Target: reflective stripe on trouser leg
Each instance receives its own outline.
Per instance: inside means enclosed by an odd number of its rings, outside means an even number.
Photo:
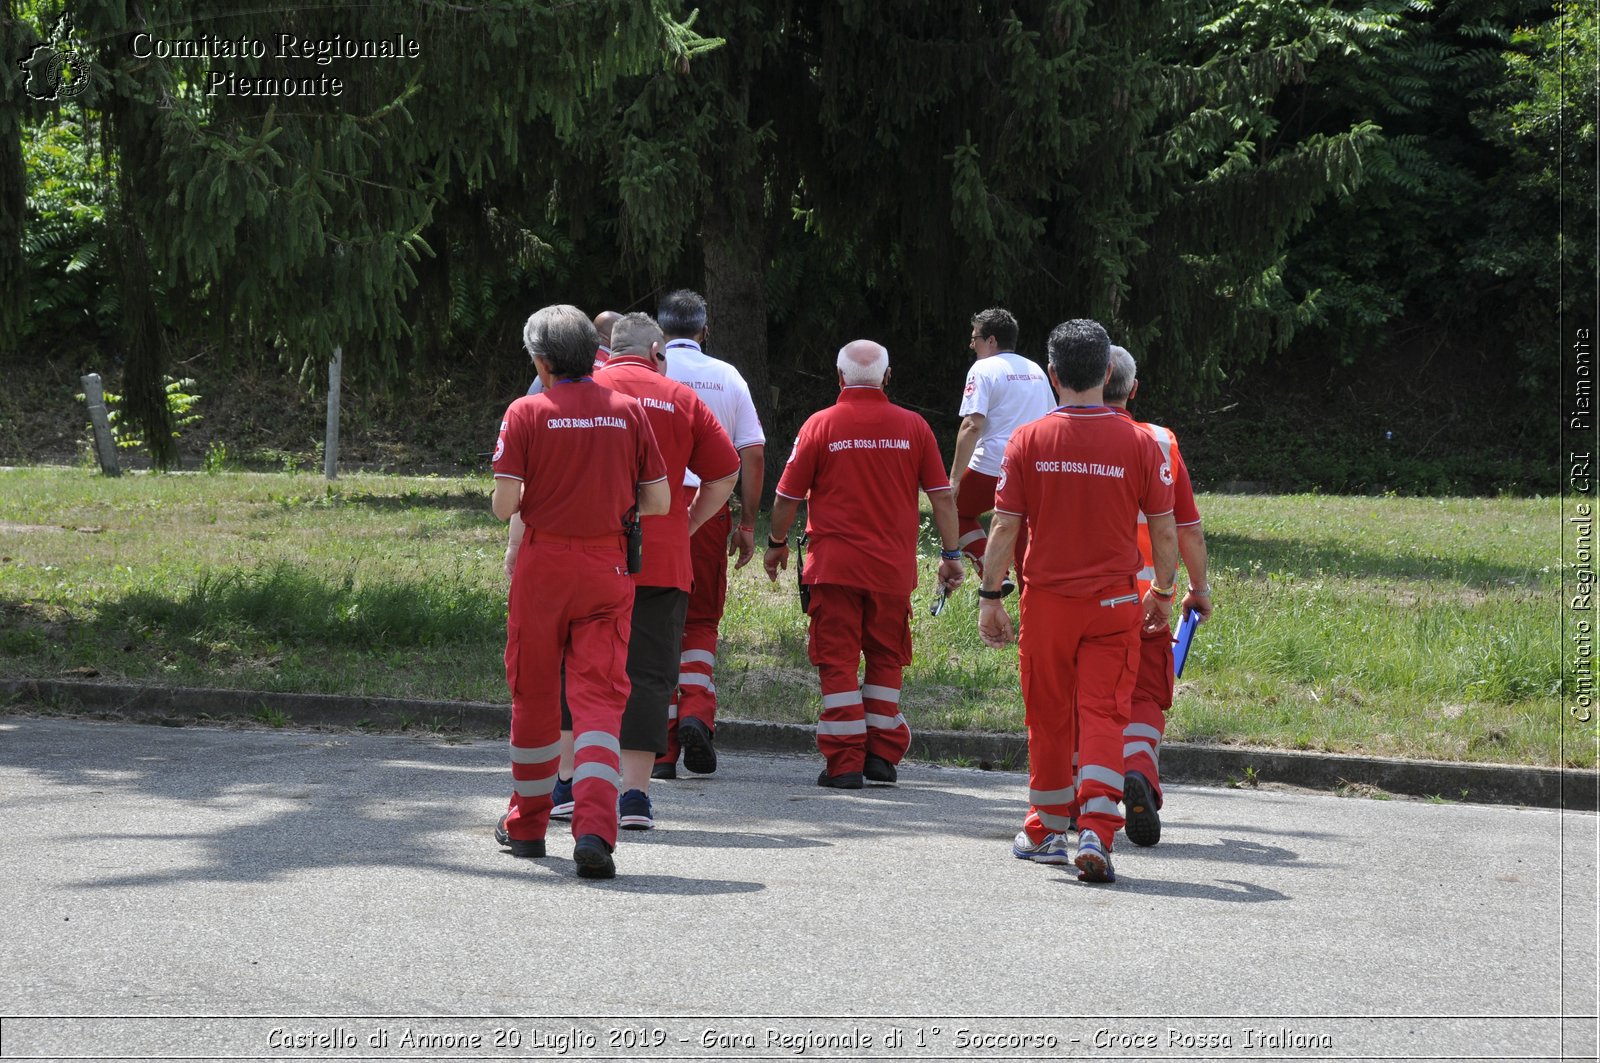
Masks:
[[[1066,822],[1076,810],[1079,829],[1093,829],[1109,847],[1121,821],[1120,810],[1110,803],[1121,796],[1121,738],[1137,660],[1137,625],[1141,611],[1136,602],[1110,609],[1100,606],[1097,599],[1071,599],[1026,588],[1021,605],[1021,675],[1029,740],[1030,794],[1049,797],[1045,802],[1034,799],[1024,827],[1032,841],[1039,842],[1048,831],[1066,830]],[[1076,780],[1073,769],[1074,751],[1081,753]]]
[[[862,652],[866,661],[862,690],[867,726],[866,751],[896,765],[902,760],[910,744],[911,732],[899,706],[903,669],[912,662],[910,623],[911,602],[908,595],[869,592],[864,595]]]
[[[1128,722],[1139,657],[1138,625],[1142,617],[1142,608],[1134,602],[1114,609],[1098,607],[1102,614],[1121,613],[1122,617],[1095,618],[1088,626],[1078,648],[1078,684],[1077,695],[1080,763],[1077,782],[1079,830],[1094,830],[1108,847],[1123,824],[1121,802],[1124,775],[1123,732]],[[1118,631],[1118,619],[1127,626]]]
[[[684,625],[680,671],[686,675],[703,674],[707,683],[680,680],[680,716],[699,719],[714,731],[717,706],[717,696],[713,678],[718,644],[719,628],[725,605],[729,565],[728,544],[733,524],[727,505],[703,524],[689,542],[693,579]]]
[[[993,509],[997,478],[980,473],[969,468],[963,474],[957,490],[958,548],[973,561],[978,574],[982,577],[982,560],[987,544],[987,534],[978,517]]]
[[[815,584],[811,590],[808,654],[817,668],[822,692],[822,707],[817,730],[817,745],[827,762],[827,771],[835,775],[863,771],[867,742],[863,702],[857,679],[861,650],[863,616],[866,592],[833,584]]]
[[[1132,697],[1129,724],[1124,730],[1125,771],[1138,771],[1149,781],[1158,809],[1163,804],[1159,772],[1159,746],[1164,733],[1166,714],[1172,703],[1174,690],[1172,643],[1170,633],[1164,631],[1140,638],[1138,673]]]
[[[574,838],[594,833],[614,847],[618,829],[616,807],[620,777],[620,745],[618,739],[623,712],[631,687],[627,672],[627,649],[631,628],[633,589],[631,577],[623,575],[629,586],[616,615],[588,617],[571,625],[566,673],[567,697],[575,735],[574,806],[571,828]]]
[[[555,780],[562,707],[562,684],[565,671],[568,702],[580,731],[616,732],[627,690],[625,664],[633,589],[620,550],[532,542],[520,552],[510,594],[506,662],[507,677],[512,696],[511,747],[513,790],[506,819],[507,834],[518,841],[545,837]],[[610,833],[591,827],[586,831],[615,840],[614,786],[609,806]]]

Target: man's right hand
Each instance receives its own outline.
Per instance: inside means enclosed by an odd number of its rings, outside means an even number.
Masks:
[[[512,579],[514,575],[520,544],[507,546],[504,562],[505,572],[508,581]]]

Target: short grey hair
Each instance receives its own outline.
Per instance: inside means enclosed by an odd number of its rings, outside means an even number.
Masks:
[[[1107,403],[1125,401],[1131,393],[1136,379],[1137,371],[1136,361],[1126,348],[1116,345],[1110,345],[1110,375],[1104,386],[1103,398]]]
[[[530,316],[524,326],[523,341],[530,358],[543,357],[549,362],[553,374],[564,379],[576,379],[587,375],[592,371],[597,350],[600,344],[599,334],[588,315],[571,304],[557,304],[542,308]]]
[[[612,325],[612,348],[617,351],[637,348],[639,353],[648,354],[651,343],[664,341],[663,331],[656,321],[644,312],[634,312],[620,317]]]
[[[888,350],[881,345],[869,340],[855,340],[839,349],[836,364],[846,385],[882,386],[889,366]]]

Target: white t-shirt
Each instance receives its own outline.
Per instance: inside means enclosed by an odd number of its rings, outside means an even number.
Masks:
[[[671,339],[666,344],[666,376],[691,388],[708,406],[728,434],[737,451],[766,441],[747,383],[731,364],[705,354],[697,342],[690,339]],[[686,470],[685,486],[699,486],[700,479]]]
[[[976,413],[986,417],[984,432],[977,443],[968,466],[971,470],[998,477],[1007,442],[1016,428],[1046,415],[1057,405],[1047,375],[1037,364],[1013,352],[1005,351],[975,361],[967,376],[959,413],[962,417]]]

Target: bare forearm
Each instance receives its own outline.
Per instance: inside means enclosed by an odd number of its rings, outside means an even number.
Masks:
[[[734,488],[737,473],[710,483],[702,482],[689,509],[688,517],[690,534],[692,535],[708,520],[720,512]]]
[[[959,537],[957,512],[952,490],[935,491],[928,495],[936,528],[941,539],[941,548],[945,551],[956,550]]]
[[[764,484],[765,462],[765,444],[755,444],[740,450],[739,492],[743,523],[752,526],[758,513]]]
[[[798,509],[799,500],[777,496],[771,511],[770,520],[770,538],[775,539],[787,539]]]
[[[1196,524],[1177,528],[1177,549],[1187,573],[1188,581],[1191,586],[1203,589],[1209,587],[1208,574],[1208,554],[1202,525]]]
[[[983,589],[993,591],[998,590],[1011,567],[1016,540],[1024,519],[1015,515],[996,512],[989,531],[983,566]]]
[[[970,415],[963,420],[959,430],[949,475],[952,482],[958,481],[967,469],[981,435],[986,418]]]
[[[1151,541],[1155,586],[1171,588],[1175,582],[1178,557],[1178,545],[1175,521],[1170,513],[1163,516],[1149,518],[1148,525]]]

